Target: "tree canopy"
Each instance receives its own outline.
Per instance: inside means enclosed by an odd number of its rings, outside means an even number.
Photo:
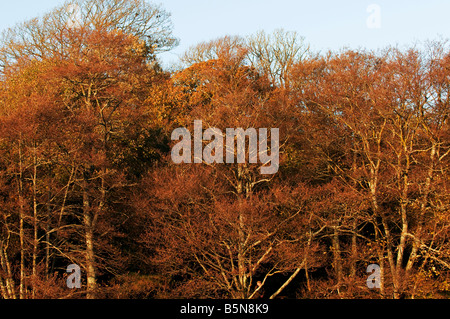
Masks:
[[[88,0],[69,2],[44,15],[4,31],[0,43],[0,296],[5,299],[52,298],[386,298],[448,298],[450,290],[450,178],[450,48],[445,40],[403,50],[393,47],[378,51],[344,49],[339,52],[313,53],[303,36],[279,29],[270,34],[263,31],[247,37],[227,36],[195,45],[184,54],[180,68],[168,72],[159,63],[158,54],[174,47],[178,40],[173,36],[170,14],[161,7],[142,0]],[[261,174],[262,163],[249,162],[250,151],[245,153],[245,161],[188,163],[176,164],[171,160],[172,132],[181,126],[193,133],[194,120],[203,122],[199,147],[211,147],[212,139],[202,136],[207,129],[246,131],[275,128],[279,130],[279,170],[274,174]],[[75,264],[81,268],[81,288],[69,289],[66,284],[67,266]],[[367,286],[369,264],[379,266],[378,289]],[[251,144],[251,137],[244,138],[244,146]],[[232,156],[238,155],[233,145]]]

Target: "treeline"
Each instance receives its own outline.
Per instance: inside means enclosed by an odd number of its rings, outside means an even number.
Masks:
[[[69,3],[43,16],[5,31],[0,44],[0,287],[1,298],[409,298],[449,298],[450,286],[450,220],[449,171],[450,51],[447,41],[434,42],[404,50],[389,48],[375,52],[347,50],[316,55],[296,33],[278,30],[271,34],[263,32],[247,37],[225,37],[190,48],[172,71],[162,68],[157,55],[176,46],[168,11],[141,0],[87,0],[71,6],[77,14],[67,10]],[[195,120],[202,120],[203,128],[280,128],[280,166],[277,175],[260,175],[260,164],[174,164],[171,159],[171,131],[182,126],[191,129]],[[68,289],[66,267],[73,263],[82,267],[82,289]],[[369,289],[366,282],[370,263],[379,265],[379,288]]]

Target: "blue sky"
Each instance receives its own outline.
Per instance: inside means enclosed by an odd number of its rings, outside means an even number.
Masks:
[[[248,35],[260,30],[270,32],[277,28],[283,28],[290,31],[296,31],[310,43],[313,49],[325,51],[329,49],[337,50],[343,47],[376,49],[391,45],[405,46],[428,39],[450,38],[450,0],[391,0],[342,0],[338,1],[326,0],[176,0],[156,0],[151,2],[161,4],[167,11],[171,12],[175,35],[180,39],[180,46],[171,52],[164,54],[162,58],[166,65],[177,61],[179,55],[192,45],[226,35]],[[4,29],[20,22],[41,14],[66,1],[63,0],[1,0],[0,29]],[[366,21],[373,12],[366,12],[370,4],[376,4],[380,10],[380,28],[368,28]]]

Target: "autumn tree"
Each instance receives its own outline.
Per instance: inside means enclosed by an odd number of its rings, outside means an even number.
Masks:
[[[287,31],[280,29],[276,29],[272,34],[268,34],[264,31],[260,31],[255,34],[248,37],[247,41],[249,49],[249,58],[251,65],[255,67],[260,73],[268,76],[271,81],[284,88],[289,86],[289,73],[292,69],[294,65],[309,57],[312,53],[304,37],[299,36],[297,32]]]
[[[152,251],[149,263],[155,263],[170,278],[180,277],[180,287],[174,287],[171,295],[246,298],[256,298],[266,287],[269,280],[277,274],[283,275],[275,283],[276,289],[267,291],[264,296],[274,298],[280,294],[308,263],[312,267],[318,262],[315,255],[317,248],[313,240],[322,230],[303,207],[309,192],[300,186],[296,188],[277,183],[277,178],[261,174],[259,169],[261,165],[247,162],[221,164],[201,162],[204,166],[171,165],[167,168],[150,174],[135,200],[135,204],[149,227],[142,241]],[[199,61],[173,75],[174,94],[173,98],[177,103],[182,125],[191,129],[194,120],[201,120],[205,128],[218,128],[223,132],[228,128],[241,128],[245,131],[260,127],[267,128],[275,127],[281,130],[290,124],[284,122],[283,109],[277,101],[278,96],[267,76],[258,73],[253,67],[246,65],[249,50],[236,38],[227,37],[200,46],[197,51],[189,51],[190,61]],[[236,148],[226,146],[221,154],[223,161],[230,151],[233,158],[237,157]],[[213,138],[218,139],[225,137],[219,133]],[[250,152],[244,158],[251,158]],[[205,60],[210,55],[215,58]]]
[[[431,74],[430,69],[426,67],[423,56],[417,51],[411,50],[405,53],[393,49],[380,56],[363,52],[344,52],[338,55],[332,55],[297,66],[297,87],[301,101],[311,113],[324,120],[333,133],[331,137],[340,139],[341,150],[333,156],[323,148],[323,157],[328,161],[332,176],[338,177],[348,185],[361,194],[370,207],[365,209],[369,217],[364,221],[372,223],[373,232],[369,240],[375,248],[382,275],[381,292],[383,296],[390,294],[395,298],[405,294],[411,287],[407,288],[413,264],[416,260],[415,253],[409,254],[415,233],[419,229],[410,227],[418,221],[415,203],[422,202],[424,194],[429,201],[428,190],[435,173],[428,159],[419,157],[430,152],[434,154],[432,143],[425,142],[422,118],[425,105],[429,103],[430,83],[426,78]],[[426,107],[432,114],[436,104],[432,101],[430,107]],[[438,218],[433,218],[434,227],[440,228]],[[352,151],[343,154],[348,148]],[[353,231],[360,235],[356,228]]]
[[[154,136],[145,135],[152,129],[142,127],[151,123],[142,108],[149,92],[163,75],[155,57],[158,47],[148,38],[156,28],[166,24],[151,24],[152,18],[161,21],[163,13],[141,1],[128,1],[119,9],[116,2],[94,1],[83,5],[88,5],[86,25],[67,26],[62,16],[63,8],[57,9],[43,19],[54,19],[53,30],[47,29],[50,24],[33,20],[24,30],[19,27],[15,30],[31,37],[45,34],[54,46],[39,47],[41,38],[18,37],[17,41],[27,39],[31,42],[18,43],[11,39],[1,48],[8,53],[3,69],[2,108],[5,133],[16,153],[4,158],[18,164],[5,163],[17,181],[17,231],[20,244],[20,259],[19,294],[13,295],[22,298],[35,297],[34,287],[31,296],[27,293],[26,279],[37,275],[37,263],[42,255],[40,249],[45,247],[45,274],[49,274],[55,260],[52,255],[67,259],[82,266],[86,274],[86,297],[92,298],[96,296],[99,270],[109,268],[109,272],[120,266],[120,252],[106,241],[119,233],[109,222],[123,223],[125,212],[118,212],[113,204],[133,178],[130,169],[125,170],[125,165],[141,160],[141,168],[157,158],[154,144],[146,142]],[[2,266],[8,274],[3,285],[5,294],[13,294],[13,285],[7,253],[9,239],[3,245],[4,262]],[[5,213],[5,239],[14,234],[10,229],[15,217]],[[122,141],[139,136],[141,145],[124,145]],[[32,276],[27,276],[27,255],[32,250],[31,267]],[[99,8],[109,5],[112,11],[100,12]],[[150,155],[138,153],[143,146]],[[170,40],[166,39],[160,48],[167,47]],[[162,38],[167,30],[153,35]],[[28,118],[20,117],[20,113],[31,114]],[[133,14],[133,23],[127,14]]]
[[[449,214],[449,169],[450,51],[447,42],[430,42],[404,50],[391,47],[379,51],[345,50],[315,54],[299,34],[281,29],[247,36],[227,36],[193,46],[182,57],[178,68],[169,72],[162,69],[157,55],[176,46],[168,11],[144,0],[72,0],[48,13],[4,31],[0,43],[0,295],[3,299],[48,298],[279,298],[284,297],[329,298],[435,298],[448,293],[450,273]],[[66,266],[73,263],[82,267],[82,289],[68,290],[64,279]],[[368,289],[366,268],[370,264],[380,265],[380,289]]]
[[[177,40],[172,35],[172,27],[170,19],[170,14],[159,6],[150,4],[143,0],[82,0],[78,1],[67,1],[66,3],[41,17],[24,22],[3,32],[1,41],[0,58],[2,68],[9,66],[18,59],[26,57],[33,59],[44,59],[53,57],[55,54],[64,55],[73,48],[74,43],[67,39],[67,30],[103,30],[109,32],[114,32],[120,30],[125,34],[133,35],[144,43],[146,50],[153,53],[169,50],[177,45]]]

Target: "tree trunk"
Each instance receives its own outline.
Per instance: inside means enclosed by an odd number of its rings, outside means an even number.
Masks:
[[[95,262],[94,239],[94,235],[93,224],[90,209],[89,197],[87,191],[87,182],[84,178],[83,185],[83,221],[85,230],[86,258],[87,287],[86,299],[94,299],[96,290],[96,277]]]
[[[354,220],[353,223],[353,232],[351,240],[351,261],[350,276],[353,278],[355,278],[356,274],[356,266],[358,253],[357,248],[357,229],[356,220]]]
[[[45,250],[45,275],[47,280],[49,278],[50,266],[50,236],[51,214],[51,208],[50,204],[51,196],[51,192],[50,185],[48,185],[48,197],[46,205],[46,213],[47,211],[45,230],[45,243],[46,241]]]
[[[426,211],[426,208],[429,200],[429,196],[431,191],[431,183],[433,179],[436,164],[437,142],[433,141],[430,153],[430,162],[424,187],[422,197],[420,204],[419,224],[418,228],[416,232],[417,236],[421,236],[422,231],[423,227],[423,217]],[[420,241],[416,238],[413,243],[413,245],[411,253],[406,266],[406,270],[408,273],[411,269],[417,257],[417,252],[421,245]]]
[[[23,299],[25,295],[24,293],[25,279],[25,258],[24,235],[24,223],[25,215],[24,208],[23,185],[23,169],[21,143],[21,139],[19,139],[19,164],[18,187],[19,212],[19,231],[20,253],[20,266],[19,289],[19,298]]]
[[[283,284],[276,292],[271,295],[269,299],[273,299],[277,297],[292,281],[298,274],[303,267],[304,265],[304,261],[292,274]]]
[[[341,255],[339,237],[338,226],[334,226],[333,229],[332,243],[333,253],[333,264],[338,285],[341,283],[342,277],[342,268]]]
[[[38,228],[37,195],[37,166],[36,149],[36,145],[34,146],[33,163],[33,175],[32,179],[33,189],[33,242],[32,265],[32,298],[35,298],[36,291],[35,286],[35,282],[37,275],[37,268],[36,270],[37,263],[38,241]]]
[[[16,295],[14,282],[13,279],[13,275],[11,271],[11,267],[6,250],[6,248],[1,241],[0,246],[0,263],[2,267],[3,271],[5,275],[4,284],[6,292],[7,298],[4,299],[16,299]],[[9,240],[9,235],[8,237],[8,242]]]

